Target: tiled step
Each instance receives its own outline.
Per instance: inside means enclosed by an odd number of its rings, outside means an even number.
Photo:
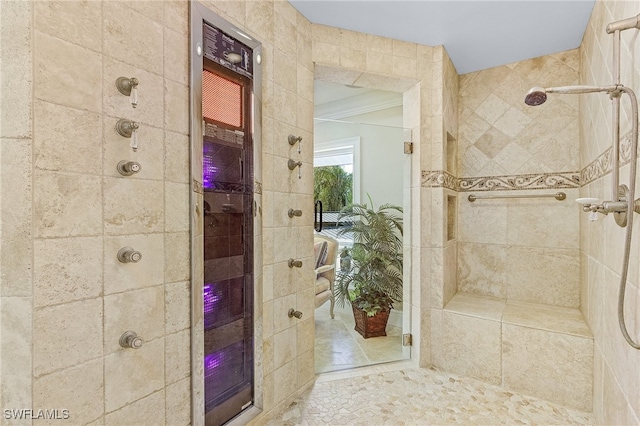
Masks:
[[[434,356],[434,363],[440,367],[456,373],[473,377],[502,386],[506,389],[527,394],[589,412],[592,406],[593,342],[591,333],[578,309],[522,302],[509,302],[478,295],[457,293],[443,310],[439,337],[435,336],[434,343],[443,345],[439,356]]]

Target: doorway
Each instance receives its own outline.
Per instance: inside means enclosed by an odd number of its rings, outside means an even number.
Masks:
[[[342,253],[353,247],[354,238],[348,222],[338,220],[340,209],[350,202],[369,206],[376,210],[381,206],[387,204],[399,207],[405,213],[400,213],[400,218],[408,222],[409,201],[405,195],[410,175],[410,161],[405,161],[404,142],[407,138],[407,130],[402,128],[402,94],[365,89],[360,92],[355,88],[316,81],[316,118],[314,122],[314,196],[323,202],[323,224],[321,234],[337,240],[339,245],[338,253]],[[315,352],[317,373],[321,373],[387,362],[410,359],[410,347],[403,345],[403,335],[410,333],[409,296],[404,296],[394,304],[386,328],[386,336],[365,338],[355,330],[355,319],[350,304],[337,301],[332,319],[329,303],[318,307],[315,312],[316,332]],[[331,191],[323,191],[317,183],[322,182],[351,182],[350,192],[336,183],[327,185]],[[340,254],[336,261],[337,280],[347,267]],[[330,198],[337,200],[341,198],[342,204],[326,200]],[[322,94],[321,90],[328,90],[329,94]],[[340,97],[341,91],[347,97]],[[340,109],[345,110],[340,117]]]

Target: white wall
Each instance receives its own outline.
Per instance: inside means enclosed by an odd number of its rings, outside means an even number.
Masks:
[[[385,203],[390,203],[403,206],[403,172],[404,156],[403,149],[402,106],[346,118],[342,121],[320,122],[316,121],[314,128],[314,145],[359,136],[361,140],[360,147],[360,185],[361,203],[368,203],[367,193],[370,195],[376,207]]]

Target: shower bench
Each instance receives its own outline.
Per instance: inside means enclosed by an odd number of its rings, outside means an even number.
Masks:
[[[579,309],[516,301],[507,301],[479,295],[458,292],[441,312],[443,316],[432,318],[432,348],[436,348],[432,353],[434,364],[449,371],[501,386],[506,389],[534,396],[569,407],[589,412],[592,410],[593,360],[593,337]]]

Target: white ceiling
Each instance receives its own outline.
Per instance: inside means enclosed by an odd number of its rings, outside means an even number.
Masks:
[[[311,22],[370,34],[432,46],[444,45],[459,74],[463,74],[575,48],[580,44],[594,4],[595,0],[505,0],[499,1],[465,0],[289,0],[291,4]]]

